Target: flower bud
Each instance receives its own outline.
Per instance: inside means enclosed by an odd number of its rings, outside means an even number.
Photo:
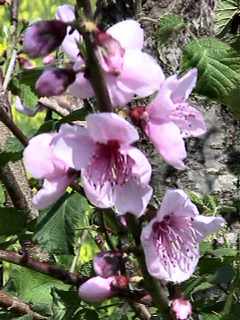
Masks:
[[[47,21],[40,21],[33,24],[28,27],[25,33],[23,43],[24,51],[32,58],[40,57],[44,57],[59,47],[64,39],[65,35],[66,35],[67,27],[65,23],[61,21],[55,20],[51,20]]]
[[[67,88],[67,87],[75,81],[75,72],[71,69],[65,69],[49,68],[44,71],[41,75],[37,81],[35,86],[36,90],[40,97],[41,96],[45,96],[47,97],[61,95]]]
[[[142,106],[136,106],[136,107],[131,109],[129,113],[129,115],[132,121],[136,126],[141,127],[142,127],[143,123],[143,122],[145,111],[146,108]]]
[[[112,290],[112,286],[111,285],[114,279],[114,277],[104,278],[98,276],[90,279],[85,282],[79,287],[79,291],[78,291],[80,298],[88,302],[92,302],[95,303],[104,301],[104,300],[109,298],[114,295],[114,290]]]
[[[188,320],[192,313],[192,308],[191,304],[188,299],[182,298],[178,298],[174,300],[173,300],[171,304],[171,312],[175,320]]]
[[[94,258],[93,263],[94,270],[96,274],[104,278],[107,278],[111,276],[116,275],[119,270],[120,270],[121,258],[121,253],[115,252],[101,252]]]

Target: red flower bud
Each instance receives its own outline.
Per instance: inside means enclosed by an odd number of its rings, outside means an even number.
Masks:
[[[65,69],[49,68],[44,71],[41,75],[37,81],[35,86],[36,90],[40,97],[41,96],[45,96],[47,97],[61,95],[67,88],[67,87],[75,81],[75,73],[73,70],[69,69]]]
[[[104,278],[106,278],[118,274],[116,273],[120,270],[121,258],[121,254],[117,252],[101,252],[94,258],[93,262],[93,266],[96,273],[98,275]]]
[[[136,126],[141,127],[143,126],[144,121],[144,117],[145,107],[141,106],[138,106],[130,110],[129,115],[132,121]]]
[[[176,298],[178,299],[174,299],[171,303],[171,312],[175,320],[188,320],[192,313],[192,308],[191,304],[188,299],[182,298]]]
[[[64,22],[56,20],[51,20],[49,21],[40,21],[29,26],[25,32],[23,44],[24,50],[31,58],[44,57],[56,49],[60,46],[66,34],[67,28],[66,24]]]

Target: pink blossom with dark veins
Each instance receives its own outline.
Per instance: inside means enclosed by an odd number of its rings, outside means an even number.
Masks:
[[[187,156],[185,148],[184,138],[191,137],[197,137],[204,134],[207,129],[202,115],[199,111],[188,104],[187,99],[195,86],[197,81],[197,69],[192,69],[182,77],[178,79],[176,75],[170,77],[163,81],[157,95],[147,108],[143,116],[143,120],[145,121],[145,132],[154,145],[156,149],[168,163],[178,169],[184,169],[185,165],[183,161]]]
[[[214,232],[224,225],[225,221],[222,217],[204,216],[199,214],[197,207],[193,204],[185,193],[181,190],[168,190],[165,195],[160,208],[157,213],[156,217],[147,225],[142,229],[141,240],[145,255],[146,262],[149,273],[154,277],[163,280],[179,283],[188,279],[194,272],[200,256],[199,249],[199,242],[209,234]]]
[[[153,58],[146,53],[142,52],[144,40],[143,30],[138,22],[130,19],[117,23],[105,31],[96,31],[96,53],[103,69],[108,90],[113,106],[123,106],[132,100],[134,96],[145,97],[150,95],[159,89],[160,84],[165,79],[161,68]],[[68,33],[64,40],[62,47],[65,52],[75,64],[74,66],[75,70],[79,70],[85,64],[83,59],[79,56],[79,52],[76,40],[80,41],[80,36],[75,30],[73,34]],[[69,93],[84,99],[88,97],[94,96],[93,90],[87,78],[83,72],[79,72],[74,83],[69,88]],[[74,18],[74,10],[72,6],[63,5],[58,8],[56,18],[66,22]]]
[[[83,185],[87,198],[97,207],[104,208],[115,207],[117,212],[121,215],[130,212],[138,216],[142,215],[152,195],[152,189],[149,184],[151,175],[151,167],[147,159],[143,153],[131,145],[139,139],[138,133],[134,127],[124,119],[113,113],[99,113],[89,115],[86,119],[87,127],[64,125],[61,127],[58,135],[54,139],[54,153],[57,158],[62,160],[70,167],[81,171]]]

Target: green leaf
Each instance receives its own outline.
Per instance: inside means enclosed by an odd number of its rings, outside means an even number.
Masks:
[[[182,60],[182,70],[186,71],[191,68],[196,67],[199,72],[199,76],[196,91],[200,94],[215,100],[228,106],[237,117],[240,117],[240,109],[239,105],[240,95],[240,54],[227,44],[213,38],[203,38],[201,39],[192,41],[184,48]]]
[[[84,318],[82,319],[87,320],[99,320],[99,316],[96,311],[95,311],[92,309],[86,309],[86,311],[84,313]]]
[[[179,33],[183,28],[184,30],[185,25],[184,21],[182,17],[177,15],[164,15],[164,16],[160,18],[158,29],[156,33],[156,38],[157,36],[158,43],[160,46],[168,42],[170,37],[175,35]]]
[[[0,153],[0,165],[3,166],[9,162],[9,161],[14,162],[19,160],[22,159],[23,146],[15,137],[11,137],[9,138],[8,138],[5,145]]]
[[[202,314],[200,319],[203,320],[222,320],[222,315],[216,314]]]
[[[86,199],[81,195],[77,193],[73,193],[75,194],[67,195],[62,198],[53,206],[49,209],[43,212],[40,216],[37,223],[35,236],[34,237],[34,241],[36,241],[45,249],[50,253],[61,254],[74,254],[74,246],[76,241],[76,237],[79,229],[85,227],[88,223],[88,219],[87,215],[91,212],[91,208]]]
[[[200,291],[203,291],[209,289],[213,287],[213,284],[212,284],[208,282],[202,282],[202,283],[195,287],[194,288],[191,293],[192,294],[196,293]]]
[[[71,289],[67,291],[54,288],[52,291],[53,301],[52,309],[53,311],[53,315],[50,320],[66,320],[71,319],[75,320],[82,319],[81,315],[79,313],[82,311],[81,306],[81,301],[77,293],[77,291],[73,291],[73,289]]]
[[[25,212],[21,210],[15,209],[17,208],[12,208],[0,207],[0,236],[6,236],[18,234],[22,232],[26,226],[27,220],[27,216]]]
[[[85,108],[80,108],[82,109],[75,110],[68,115],[62,118],[59,122],[59,124],[72,122],[75,121],[84,121],[86,116],[91,112]]]
[[[240,11],[240,1],[238,0],[220,0],[217,2],[217,6],[215,12],[215,23],[216,33],[221,37],[225,35],[226,33],[234,31],[234,23],[238,23],[233,20],[239,15]]]
[[[5,191],[1,183],[0,185],[0,206],[3,206],[6,200],[5,193]]]
[[[51,291],[54,287],[67,290],[69,286],[64,284],[60,281],[54,279],[48,276],[23,267],[14,266],[10,273],[10,279],[7,287],[8,288],[4,289],[13,294],[14,292],[21,299],[26,302],[39,305],[48,305],[52,303],[52,298]]]

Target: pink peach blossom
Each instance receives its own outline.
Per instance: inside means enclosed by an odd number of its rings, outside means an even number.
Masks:
[[[108,90],[113,106],[121,106],[126,104],[132,100],[135,96],[144,97],[152,94],[159,89],[159,87],[164,78],[163,72],[160,67],[152,57],[146,53],[142,52],[144,38],[143,31],[138,22],[131,20],[127,20],[118,23],[109,28],[106,32],[96,31],[96,41],[97,47],[96,52],[104,72]],[[83,59],[79,56],[78,48],[76,42],[80,40],[80,35],[75,32],[67,35],[64,40],[62,47],[66,53],[75,64],[75,70],[79,70],[84,64]],[[94,96],[94,93],[89,82],[83,73],[79,72],[75,82],[69,88],[69,93],[84,98]],[[58,8],[56,17],[65,23],[73,18],[74,12],[72,7],[64,5]]]
[[[52,141],[57,135],[57,133],[44,133],[30,139],[29,143],[25,150],[24,149],[23,159],[26,170],[31,173],[34,178],[39,179],[44,179],[43,186],[32,199],[34,206],[38,209],[43,209],[49,206],[58,200],[64,193],[66,189],[73,179],[73,176],[69,172],[69,168],[64,161],[60,160],[54,155],[53,150]]]
[[[99,276],[90,279],[83,283],[79,288],[78,293],[80,297],[84,300],[88,302],[97,303],[104,301],[104,300],[109,298],[114,295],[114,291],[112,289],[111,285],[113,282],[115,278],[113,277],[103,278]]]
[[[184,169],[185,165],[183,161],[187,156],[184,142],[184,138],[200,136],[206,132],[206,126],[202,114],[196,109],[192,107],[187,103],[187,99],[195,86],[197,81],[197,69],[192,69],[181,78],[178,79],[176,75],[167,78],[161,85],[157,95],[147,108],[147,109],[144,115],[146,124],[145,131],[157,150],[168,163],[178,169]]]
[[[147,159],[143,153],[131,145],[139,139],[136,129],[125,120],[119,116],[113,113],[99,113],[89,115],[86,119],[87,127],[63,125],[58,134],[53,141],[55,157],[64,161],[70,167],[81,171],[83,185],[87,198],[96,206],[102,208],[115,207],[117,211],[120,215],[130,212],[138,216],[142,215],[152,195],[152,189],[149,185],[151,174],[151,167]]]
[[[172,281],[178,283],[187,280],[191,276],[195,269],[199,259],[199,242],[209,234],[218,230],[225,222],[222,217],[214,217],[199,215],[197,208],[190,200],[186,194],[181,190],[168,190],[165,195],[156,217],[147,225],[142,229],[141,240],[145,255],[146,262],[149,273],[156,278],[167,281]]]

